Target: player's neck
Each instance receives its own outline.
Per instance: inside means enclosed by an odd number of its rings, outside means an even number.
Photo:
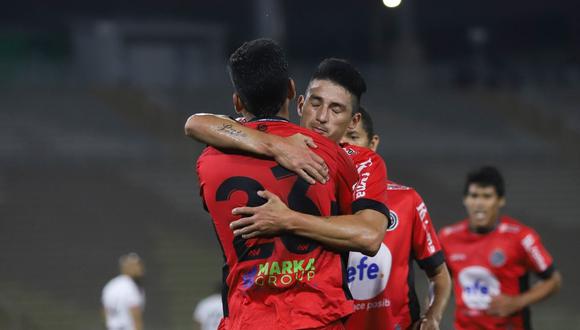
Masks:
[[[489,225],[487,226],[475,226],[470,224],[469,226],[469,230],[474,233],[479,234],[487,234],[495,230],[500,222],[499,217]]]
[[[285,103],[277,114],[273,116],[266,118],[280,118],[282,119],[289,120],[289,114],[288,107],[287,103]],[[245,110],[242,110],[241,113],[246,120],[247,121],[251,121],[256,120],[257,117],[251,113]]]

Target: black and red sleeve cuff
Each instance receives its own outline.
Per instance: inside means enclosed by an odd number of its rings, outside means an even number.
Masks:
[[[536,273],[539,278],[543,280],[545,280],[551,277],[555,271],[556,269],[553,263],[545,270],[541,272],[537,273]]]
[[[389,221],[390,223],[389,210],[386,205],[380,202],[374,200],[363,198],[355,200],[352,204],[352,213],[354,214],[359,211],[362,210],[367,209],[371,209],[381,213],[385,215]]]
[[[433,271],[442,264],[444,263],[444,255],[441,249],[434,254],[426,258],[422,259],[418,259],[416,260],[421,269],[425,270],[427,272],[431,272]]]

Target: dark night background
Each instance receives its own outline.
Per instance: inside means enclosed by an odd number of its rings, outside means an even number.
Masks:
[[[483,164],[496,164],[506,176],[508,204],[504,211],[538,230],[565,278],[561,293],[531,308],[535,329],[580,329],[580,318],[576,302],[580,289],[575,255],[579,249],[580,141],[580,4],[576,1],[514,1],[404,0],[398,8],[386,8],[380,0],[350,1],[259,0],[247,1],[22,1],[2,2],[0,13],[0,329],[103,329],[99,314],[101,287],[116,274],[117,256],[132,250],[142,255],[147,263],[147,306],[145,314],[147,329],[192,329],[192,308],[220,282],[222,256],[208,217],[201,207],[193,164],[203,146],[183,136],[183,123],[194,112],[232,113],[231,90],[225,68],[226,57],[244,41],[262,36],[274,38],[284,46],[299,91],[304,90],[309,74],[320,60],[330,56],[347,58],[357,65],[366,78],[369,90],[362,100],[374,117],[377,133],[381,135],[380,153],[385,159],[392,179],[416,188],[425,200],[437,229],[465,217],[460,199],[465,172]],[[417,284],[422,297],[426,286],[423,274],[417,271]],[[440,328],[451,329],[452,303]]]

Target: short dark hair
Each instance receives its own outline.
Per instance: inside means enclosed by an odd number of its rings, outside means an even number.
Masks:
[[[289,81],[288,64],[283,51],[279,45],[272,40],[268,39],[258,39],[246,42],[235,51],[229,58],[228,66],[231,79],[234,87],[247,111],[258,117],[267,117],[276,115],[284,103],[288,95],[288,85]]]
[[[374,126],[372,118],[368,112],[367,111],[365,107],[361,106],[359,106],[358,111],[361,115],[361,121],[362,127],[365,132],[367,136],[370,142],[375,133],[374,130]]]
[[[320,63],[309,81],[318,80],[328,80],[344,88],[355,97],[353,104],[353,114],[357,112],[358,110],[362,95],[367,89],[366,83],[360,72],[349,62],[343,59],[331,58],[327,58]]]
[[[503,197],[505,194],[505,186],[503,177],[500,172],[496,167],[490,166],[484,166],[468,173],[465,184],[464,189],[464,195],[467,195],[469,188],[470,184],[475,184],[484,187],[494,186],[496,192],[499,197]]]

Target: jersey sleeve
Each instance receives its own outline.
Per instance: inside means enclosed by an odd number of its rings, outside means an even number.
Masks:
[[[387,205],[387,175],[386,166],[382,158],[377,154],[369,150],[369,153],[361,153],[355,160],[355,164],[359,178],[353,190],[353,197],[352,212],[355,213],[364,209],[372,209],[384,214],[389,219],[389,211]]]
[[[142,302],[142,298],[138,289],[136,288],[127,287],[125,291],[126,291],[125,296],[125,302],[129,308],[137,307],[141,306]]]
[[[352,204],[352,193],[354,184],[358,181],[358,176],[356,170],[352,161],[341,148],[337,148],[337,158],[336,187],[337,191],[336,191],[339,209],[340,214],[349,214],[353,213],[351,208]]]
[[[211,147],[206,147],[198,159],[196,165],[196,173],[198,177],[199,185],[199,194],[201,198],[202,205],[205,211],[209,213],[208,207],[206,201],[204,194],[204,189],[206,182],[205,177],[201,174],[200,169],[202,165],[206,160],[206,156],[205,156],[210,148]]]
[[[533,230],[530,229],[525,231],[522,240],[521,238],[521,243],[524,253],[524,258],[529,269],[533,270],[540,278],[545,279],[549,278],[555,270],[552,257],[542,243],[539,235]]]
[[[415,209],[414,207],[412,242],[412,247],[415,258],[421,268],[428,271],[433,270],[444,262],[444,255],[438,238],[428,211],[426,205],[419,194],[414,191],[413,190],[415,203],[414,202]]]
[[[198,322],[199,323],[203,323],[204,321],[204,316],[207,312],[207,308],[206,306],[207,304],[205,299],[201,301],[200,301],[196,307],[195,308],[193,314],[193,320]]]

